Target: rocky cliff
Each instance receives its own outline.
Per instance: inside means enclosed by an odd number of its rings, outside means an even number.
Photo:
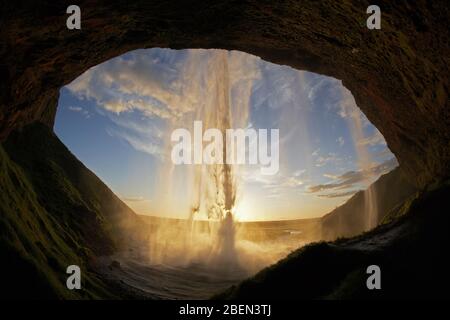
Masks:
[[[377,225],[381,223],[393,211],[404,204],[406,200],[415,196],[418,190],[404,178],[402,171],[398,167],[392,171],[383,175],[368,188],[368,190],[360,191],[354,195],[345,203],[332,211],[321,218],[321,222],[322,230],[321,234],[323,240],[334,240],[341,237],[350,237],[358,235],[365,231],[369,230],[370,226],[368,223],[369,219],[366,205],[368,200],[365,196],[369,189],[373,191],[373,205],[376,210],[377,215],[373,222]]]
[[[219,48],[239,50],[254,54],[273,62],[331,76],[341,80],[353,94],[358,105],[376,127],[380,130],[408,178],[419,186],[450,177],[450,147],[449,64],[450,54],[448,21],[450,17],[450,9],[446,0],[430,1],[376,1],[382,11],[382,30],[370,30],[366,28],[366,11],[369,1],[296,1],[292,0],[274,1],[132,1],[78,1],[82,14],[82,29],[69,31],[66,27],[66,8],[71,3],[64,1],[45,1],[33,2],[19,0],[3,4],[1,15],[0,42],[0,75],[2,79],[0,90],[0,137],[4,140],[11,131],[31,122],[40,121],[52,126],[56,108],[59,88],[70,82],[89,68],[132,49],[154,47],[187,48]]]
[[[0,270],[3,275],[1,297],[10,298],[113,298],[116,294],[93,272],[97,257],[111,253],[133,240],[129,235],[138,235],[142,221],[120,200],[110,191],[108,187],[78,160],[70,152],[51,131],[48,127],[41,124],[34,124],[25,127],[19,132],[14,131],[0,147]],[[66,287],[66,268],[70,265],[79,265],[82,272],[82,290],[69,291]]]

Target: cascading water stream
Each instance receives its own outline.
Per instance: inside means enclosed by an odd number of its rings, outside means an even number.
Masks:
[[[227,143],[222,143],[222,162],[215,164],[196,164],[184,166],[180,171],[169,159],[160,170],[161,175],[167,179],[160,179],[170,182],[166,185],[162,185],[161,189],[168,195],[176,194],[177,182],[182,181],[185,187],[184,193],[188,194],[185,203],[189,219],[189,229],[176,236],[186,238],[179,247],[178,261],[182,263],[195,262],[209,263],[213,268],[230,269],[236,268],[239,264],[235,246],[235,240],[234,209],[236,205],[238,184],[237,166],[226,162],[227,155],[236,150],[228,150]],[[177,128],[186,128],[191,132],[195,132],[194,122],[201,121],[203,131],[211,128],[218,129],[225,138],[227,129],[236,128],[245,128],[248,124],[251,88],[255,77],[246,79],[237,73],[242,72],[240,65],[243,58],[242,54],[218,50],[209,50],[201,53],[193,52],[188,57],[180,76],[182,85],[181,94],[195,106],[182,117],[172,119],[167,128],[169,132]],[[153,261],[161,261],[161,248],[154,248],[155,252],[151,254]],[[207,230],[198,226],[197,219],[209,220]],[[201,136],[195,143],[204,145]],[[161,203],[171,203],[167,200]],[[239,84],[234,83],[238,78]],[[231,94],[234,89],[236,94]],[[194,139],[200,136],[194,135]],[[199,152],[193,149],[193,153]],[[172,146],[168,145],[167,150]]]
[[[343,97],[341,105],[344,110],[349,116],[348,118],[349,126],[353,139],[354,145],[358,159],[358,162],[361,173],[368,182],[371,178],[371,169],[373,165],[371,157],[366,145],[360,143],[365,139],[363,128],[363,121],[357,107],[354,99],[350,92],[347,89],[343,88],[342,93]],[[378,215],[377,194],[374,186],[369,184],[366,190],[364,190],[364,209],[365,231],[375,228],[378,222]]]

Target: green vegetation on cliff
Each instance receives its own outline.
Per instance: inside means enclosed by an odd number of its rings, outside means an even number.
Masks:
[[[49,128],[40,124],[34,124],[12,134],[0,148],[0,257],[3,278],[2,285],[2,294],[6,298],[24,297],[35,298],[101,298],[112,297],[105,285],[91,270],[97,256],[110,254],[125,241],[124,235],[133,232],[139,221],[135,214],[112,193],[101,181],[70,153]],[[67,278],[66,267],[72,264],[80,265],[82,272],[82,290],[68,290],[65,283]]]

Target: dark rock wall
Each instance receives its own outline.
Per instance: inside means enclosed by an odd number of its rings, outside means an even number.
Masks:
[[[49,128],[42,124],[32,124],[11,133],[6,141],[0,144],[0,262],[0,272],[5,275],[0,294],[0,298],[16,299],[21,298],[45,299],[50,298],[80,299],[95,298],[114,298],[114,295],[103,281],[93,271],[98,257],[110,254],[138,239],[146,227],[142,220],[129,208],[98,178],[77,159],[70,152]],[[65,282],[67,278],[66,268],[73,263],[81,267],[83,278],[83,290],[67,290]]]
[[[133,49],[155,47],[186,48],[220,48],[246,51],[273,62],[331,76],[343,80],[344,85],[351,90],[359,106],[373,124],[380,130],[408,178],[419,187],[450,176],[450,112],[448,95],[449,83],[449,1],[374,1],[382,8],[382,29],[370,31],[366,27],[368,1],[226,1],[78,1],[82,11],[82,31],[70,31],[66,29],[66,9],[69,3],[62,1],[29,1],[3,2],[0,23],[0,139],[5,139],[12,130],[35,121],[40,121],[52,126],[56,109],[59,88],[70,82],[90,67]]]

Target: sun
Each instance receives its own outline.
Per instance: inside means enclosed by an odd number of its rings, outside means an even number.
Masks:
[[[245,199],[241,199],[232,210],[233,216],[235,221],[242,222],[247,221],[251,221],[255,220],[255,213],[256,211],[254,207],[250,202],[251,201],[246,201]]]

